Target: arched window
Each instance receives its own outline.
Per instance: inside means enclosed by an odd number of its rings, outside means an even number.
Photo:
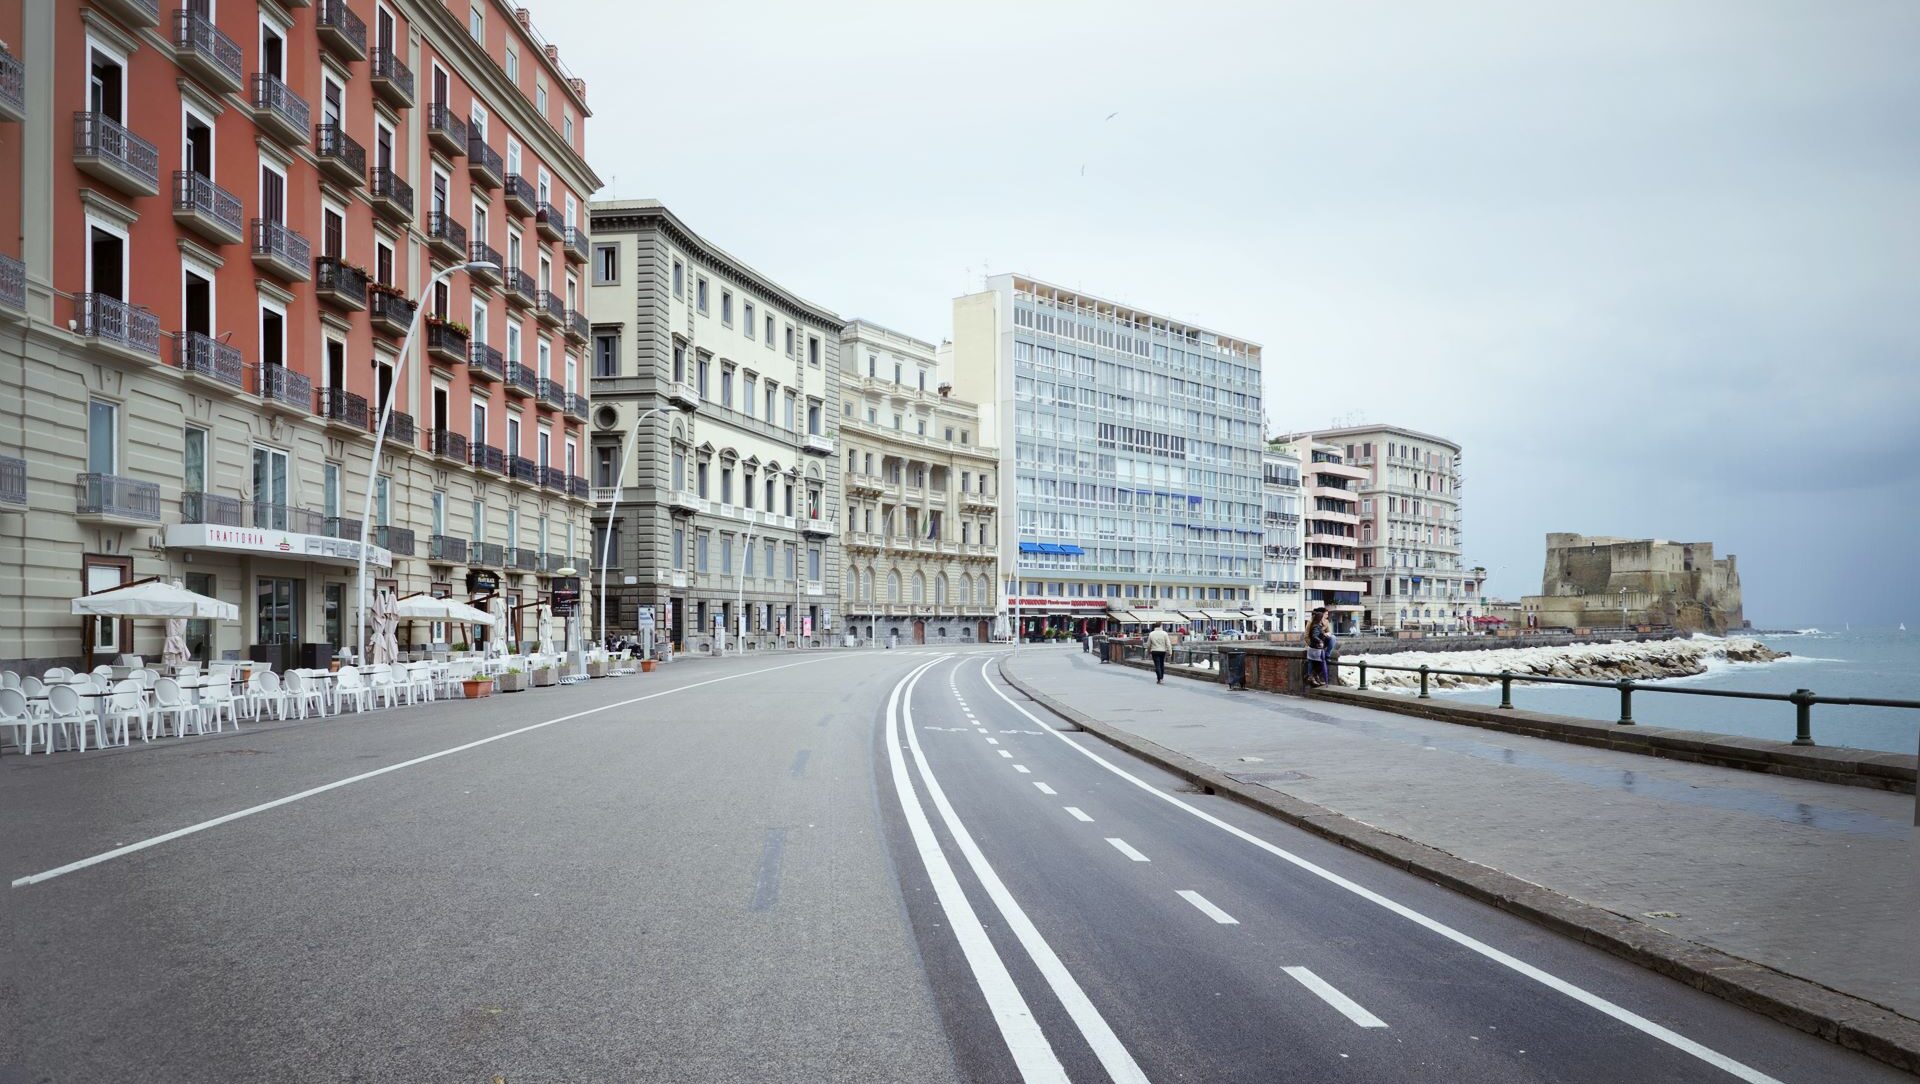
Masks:
[[[912,583],[912,603],[924,603],[926,592],[926,580],[923,573],[916,572]]]
[[[944,572],[937,574],[935,581],[935,604],[945,607],[948,597],[948,579]]]
[[[877,601],[875,590],[875,578],[873,569],[869,566],[864,575],[864,580],[865,596],[869,602]]]
[[[849,575],[852,597],[854,601],[861,601],[861,583],[858,568],[850,568]]]
[[[889,571],[888,582],[888,602],[900,602],[901,588],[901,578],[897,570]]]

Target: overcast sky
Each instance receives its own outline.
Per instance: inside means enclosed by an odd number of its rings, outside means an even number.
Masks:
[[[1268,417],[1275,431],[1352,421],[1395,422],[1463,443],[1468,560],[1488,567],[1493,594],[1537,592],[1548,530],[1707,540],[1740,556],[1749,617],[1762,626],[1920,621],[1920,580],[1908,568],[1920,515],[1920,4],[1912,3],[1327,4],[1144,2],[643,4],[616,18],[602,0],[530,0],[536,24],[590,88],[589,156],[615,198],[659,197],[700,232],[807,299],[937,342],[949,335],[951,299],[992,273],[1019,270],[1263,343]]]

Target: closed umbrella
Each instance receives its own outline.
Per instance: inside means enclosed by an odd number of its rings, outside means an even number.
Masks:
[[[169,665],[178,665],[192,660],[185,638],[186,628],[186,620],[181,618],[168,618],[166,625],[166,637],[163,649],[163,662]]]
[[[538,630],[540,649],[543,653],[551,653],[555,650],[553,640],[553,617],[550,605],[542,604],[539,611]]]
[[[505,654],[507,649],[507,629],[508,625],[506,603],[505,597],[497,593],[491,597],[489,608],[492,618],[489,650],[496,654]]]
[[[390,664],[398,661],[397,643],[393,634],[397,619],[392,591],[383,587],[375,592],[375,619],[369,647],[370,659],[377,664]]]

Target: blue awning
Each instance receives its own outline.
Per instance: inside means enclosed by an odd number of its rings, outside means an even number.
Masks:
[[[1086,552],[1080,546],[1069,544],[1063,544],[1057,547],[1058,552],[1068,555],[1082,555]]]
[[[1024,553],[1031,553],[1046,552],[1042,544],[1038,543],[1023,541],[1019,543],[1019,552]]]
[[[1021,541],[1019,545],[1019,552],[1052,555],[1083,555],[1086,551],[1077,545]]]

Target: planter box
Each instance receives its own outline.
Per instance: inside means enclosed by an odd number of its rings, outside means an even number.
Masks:
[[[640,670],[644,673],[650,673],[654,671],[656,666],[656,662],[650,658],[640,660]]]
[[[589,662],[587,665],[587,671],[589,678],[604,678],[608,676],[608,667],[606,663],[602,662]]]
[[[489,680],[466,680],[461,683],[465,698],[477,698],[491,695],[493,691],[493,682]]]
[[[558,671],[553,668],[543,668],[532,671],[532,684],[536,687],[548,687],[556,685],[558,680]]]
[[[515,673],[509,672],[496,676],[495,683],[500,691],[509,693],[524,691],[528,686],[528,675],[524,672]]]

